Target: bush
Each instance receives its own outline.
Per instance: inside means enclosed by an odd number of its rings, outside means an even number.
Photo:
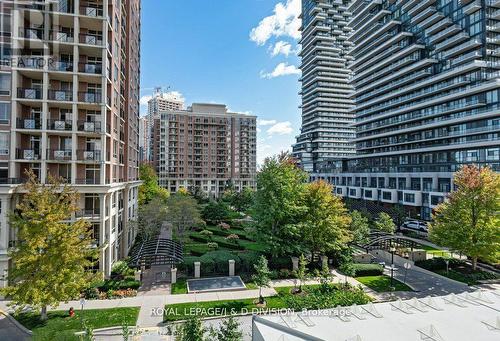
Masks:
[[[219,249],[217,248],[219,247],[218,243],[214,242],[209,242],[208,244],[207,242],[207,247],[213,250]]]
[[[366,264],[356,263],[352,265],[353,268],[354,276],[371,276],[382,275],[383,273],[383,266],[378,264]]]
[[[257,261],[260,256],[261,255],[257,252],[251,251],[246,251],[248,252],[243,252],[239,254],[239,257],[241,262],[240,266],[240,270],[241,272],[252,273],[254,272],[254,265]]]
[[[111,274],[111,278],[116,278],[114,277],[123,278],[126,276],[129,276],[134,275],[134,269],[130,268],[128,265],[126,261],[118,261],[113,264]]]
[[[183,262],[179,264],[178,265],[178,270],[187,274],[188,275],[192,275],[194,272],[194,263],[200,261],[200,257],[190,256],[186,256],[188,257],[184,257]]]
[[[200,258],[203,268],[208,264],[213,264],[213,270],[209,272],[209,267],[204,271],[209,273],[213,272],[220,273],[228,273],[228,260],[235,260],[235,267],[239,267],[241,261],[238,256],[230,252],[226,251],[213,251],[207,253]]]
[[[415,262],[415,265],[420,267],[431,271],[442,270],[446,270],[446,263],[444,258],[439,257],[435,257],[430,259]],[[460,260],[456,259],[449,259],[449,268],[451,268],[462,265],[463,264]]]
[[[290,257],[273,257],[269,259],[269,268],[272,269],[278,270],[283,269],[287,269],[291,270],[292,268],[292,262]]]

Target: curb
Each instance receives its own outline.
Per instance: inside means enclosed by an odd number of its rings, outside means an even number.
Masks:
[[[0,315],[2,315],[4,316],[22,332],[31,336],[33,335],[33,332],[25,327],[21,324],[14,318],[9,314],[1,309],[0,310]]]

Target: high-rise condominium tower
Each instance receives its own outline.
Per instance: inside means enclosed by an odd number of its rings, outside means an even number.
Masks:
[[[302,72],[302,124],[301,131],[293,148],[293,153],[305,170],[311,173],[317,172],[320,164],[330,159],[350,156],[355,153],[354,145],[351,141],[354,137],[354,129],[351,125],[354,121],[354,114],[351,110],[354,101],[350,96],[353,90],[349,82],[350,72],[346,65],[349,59],[348,51],[352,43],[346,39],[351,29],[347,24],[351,14],[347,9],[347,5],[351,2],[346,0],[302,0],[302,36],[301,40],[302,50],[300,54],[302,58],[301,68]]]
[[[331,164],[331,169],[324,169],[325,173],[338,172],[329,179],[336,184],[337,194],[382,206],[402,204],[413,217],[430,218],[432,210],[453,187],[453,173],[465,164],[490,165],[494,170],[500,171],[500,34],[500,1],[431,0],[423,1],[408,0],[402,1],[355,1],[349,6],[352,16],[349,26],[354,30],[349,39],[354,45],[350,52],[355,60],[350,66],[354,72],[353,79],[357,135],[356,140],[357,157]]]
[[[140,0],[107,0],[85,1],[74,0],[44,1],[4,1],[0,3],[0,13],[2,18],[0,48],[3,57],[0,69],[1,86],[0,95],[0,274],[9,267],[8,248],[16,244],[16,231],[9,227],[8,216],[19,199],[16,189],[26,178],[26,171],[31,168],[42,183],[46,183],[49,175],[62,177],[80,192],[80,211],[70,219],[87,219],[91,222],[96,246],[100,247],[98,267],[105,275],[109,275],[114,261],[127,255],[136,234],[129,221],[136,218],[138,181],[139,47],[140,21]]]
[[[231,185],[236,191],[248,187],[255,188],[256,164],[256,116],[228,112],[225,105],[195,103],[186,110],[173,110],[161,111],[159,119],[155,120],[153,137],[157,159],[154,163],[157,168],[160,185],[174,193],[182,187],[189,190],[198,189],[213,197],[217,197],[221,194]]]
[[[160,118],[160,112],[168,110],[182,110],[184,107],[184,100],[171,92],[163,92],[160,88],[156,88],[151,99],[148,102],[148,112],[146,118],[146,129],[144,133],[146,134],[146,161],[153,162],[157,159],[158,155],[154,154],[158,146],[153,145],[154,124],[155,120]]]

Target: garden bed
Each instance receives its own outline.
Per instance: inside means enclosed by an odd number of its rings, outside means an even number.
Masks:
[[[23,313],[15,315],[13,317],[25,327],[33,331],[33,340],[40,341],[65,341],[80,340],[74,333],[83,330],[82,326],[83,320],[88,327],[95,329],[108,327],[125,325],[132,326],[136,325],[140,307],[128,307],[126,308],[118,308],[87,310],[81,311],[75,309],[75,316],[69,318],[68,311],[52,311],[48,312],[48,319],[41,322],[39,313]]]
[[[446,265],[445,258],[437,257],[424,261],[416,262],[415,265],[449,278],[470,285],[475,285],[480,284],[479,281],[484,280],[492,280],[500,278],[498,275],[490,272],[478,269],[473,270],[471,265],[461,260],[455,259],[448,259],[449,263],[448,272],[446,269]]]
[[[248,299],[217,301],[186,303],[166,305],[164,320],[169,321],[184,320],[189,317],[192,313],[196,313],[200,318],[219,316],[225,316],[231,314],[251,313],[253,311],[263,309],[293,309],[297,311],[304,309],[324,309],[355,304],[361,305],[370,302],[370,298],[360,289],[351,287],[347,289],[339,285],[330,284],[325,287],[318,285],[303,286],[303,292],[300,294],[292,294],[291,292],[294,287],[287,287],[275,288],[278,294],[274,296],[265,298],[266,304],[265,308],[259,307],[256,303],[256,299]]]

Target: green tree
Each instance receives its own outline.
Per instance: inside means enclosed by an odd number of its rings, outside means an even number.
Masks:
[[[207,331],[202,325],[200,318],[194,315],[189,318],[181,325],[177,328],[175,332],[176,336],[175,340],[180,341],[201,341],[205,340],[204,336]]]
[[[429,237],[435,243],[463,253],[472,259],[473,269],[476,269],[478,258],[497,263],[500,259],[500,175],[494,172],[489,167],[481,168],[474,166],[464,166],[454,175],[454,183],[457,189],[449,194],[448,198],[436,207],[433,216],[433,223],[430,224]]]
[[[256,224],[256,234],[262,243],[266,244],[271,254],[275,256],[296,254],[302,250],[300,239],[300,230],[298,224],[301,216],[305,213],[306,209],[302,202],[305,189],[305,183],[308,178],[308,174],[298,168],[293,158],[287,152],[265,160],[261,170],[257,176],[257,187],[252,215]]]
[[[302,253],[299,258],[298,267],[298,268],[295,272],[299,284],[298,291],[298,292],[302,292],[302,286],[307,277],[307,264],[308,264],[307,260]]]
[[[351,211],[351,222],[349,228],[352,234],[352,238],[355,243],[359,245],[363,245],[367,243],[369,239],[370,230],[369,226],[369,222],[367,217],[357,210]]]
[[[204,220],[213,224],[217,224],[228,219],[230,214],[230,209],[226,203],[222,200],[216,201],[212,200],[204,207],[202,215]]]
[[[390,215],[384,212],[380,213],[374,224],[376,229],[387,233],[392,234],[396,231],[396,226]]]
[[[256,272],[252,277],[252,279],[259,288],[259,304],[264,304],[265,301],[262,295],[262,287],[269,287],[270,283],[270,275],[271,273],[268,266],[268,261],[262,254],[258,260],[256,264],[254,264],[254,268]]]
[[[226,190],[223,195],[222,200],[226,202],[231,206],[238,212],[246,212],[252,207],[254,199],[254,195],[255,191],[249,187],[245,187],[240,191],[230,190]]]
[[[302,202],[306,208],[306,212],[300,219],[302,245],[310,250],[313,256],[331,251],[340,249],[352,239],[349,229],[348,230],[351,219],[341,199],[337,196],[333,194],[333,190],[331,185],[321,180],[306,184]]]
[[[149,202],[154,198],[159,198],[165,202],[169,196],[169,192],[158,184],[158,178],[156,172],[152,166],[148,164],[141,164],[139,167],[139,176],[143,183],[139,187],[138,199],[139,205],[145,204]]]
[[[138,217],[136,221],[131,221],[131,223],[137,227],[137,232],[139,237],[143,240],[149,240],[154,238],[159,235],[162,225],[167,219],[167,206],[162,198],[155,197],[150,201],[139,206],[138,213]]]
[[[399,227],[405,222],[407,215],[403,205],[397,204],[391,208],[391,215],[394,219],[394,221],[397,227]]]
[[[9,286],[1,291],[7,296],[21,309],[26,306],[41,309],[41,320],[47,319],[47,306],[57,306],[60,301],[66,301],[78,297],[81,292],[94,278],[93,274],[87,270],[92,264],[91,260],[97,255],[92,246],[92,231],[89,223],[81,218],[73,222],[66,222],[78,209],[78,194],[71,186],[63,184],[60,179],[49,177],[47,185],[40,184],[33,172],[27,172],[28,180],[21,188],[22,197],[14,212],[9,216],[11,228],[17,230],[18,242],[15,247],[9,253],[13,266],[8,275]]]
[[[240,329],[240,325],[233,316],[231,316],[224,320],[217,329],[212,326],[210,329],[210,336],[213,341],[241,341],[243,338],[243,333]]]
[[[196,200],[191,195],[178,192],[177,193],[169,197],[167,201],[167,219],[172,225],[174,232],[179,239],[179,240],[184,241],[186,236],[186,232],[190,230],[197,225],[203,223],[199,209]]]

